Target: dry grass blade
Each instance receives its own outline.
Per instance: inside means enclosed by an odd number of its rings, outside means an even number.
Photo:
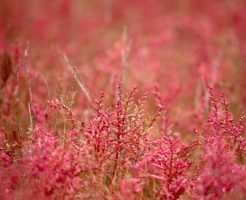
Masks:
[[[71,72],[73,76],[80,88],[82,92],[83,92],[87,99],[90,105],[92,106],[92,101],[88,91],[79,79],[79,78],[76,71],[70,63],[68,58],[64,53],[64,56],[63,54],[66,65]]]

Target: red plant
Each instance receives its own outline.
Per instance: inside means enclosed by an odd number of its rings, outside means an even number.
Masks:
[[[204,132],[202,146],[204,150],[202,157],[204,164],[201,170],[196,183],[195,182],[196,199],[221,199],[230,194],[230,192],[236,189],[240,192],[245,193],[243,185],[245,184],[245,179],[246,175],[245,166],[240,165],[240,155],[242,159],[245,155],[245,138],[243,138],[243,132],[245,129],[242,119],[237,123],[229,112],[228,104],[223,93],[220,99],[215,97],[212,87],[209,88],[211,111],[208,120],[207,126]]]

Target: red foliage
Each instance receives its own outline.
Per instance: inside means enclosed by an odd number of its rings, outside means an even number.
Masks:
[[[0,199],[102,199],[121,200],[130,199],[245,199],[246,161],[245,117],[238,118],[246,113],[245,69],[246,64],[245,19],[245,2],[241,0],[228,1],[196,0],[179,1],[155,0],[93,0],[87,1],[73,0],[24,0],[0,0],[0,195]],[[96,102],[98,91],[102,91]]]

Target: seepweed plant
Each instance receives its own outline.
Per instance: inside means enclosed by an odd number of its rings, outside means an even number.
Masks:
[[[47,102],[49,109],[42,109],[36,104],[33,106],[34,128],[22,145],[21,154],[17,157],[8,153],[6,146],[8,146],[10,141],[6,137],[1,150],[1,167],[3,168],[1,176],[4,183],[2,186],[3,197],[12,199],[18,194],[20,198],[52,198],[92,198],[109,197],[120,190],[121,183],[126,176],[130,175],[131,167],[138,162],[145,152],[150,129],[156,117],[151,118],[144,115],[143,107],[147,97],[140,98],[137,103],[134,103],[134,95],[136,92],[136,87],[128,94],[124,96],[120,82],[117,87],[116,102],[112,110],[105,111],[103,104],[104,93],[102,92],[98,102],[96,104],[95,111],[92,117],[86,125],[75,118],[70,108],[57,100]],[[60,113],[62,120],[65,119],[65,123],[70,122],[65,131],[56,126],[54,131],[53,123],[59,119],[52,121],[50,112],[54,110]],[[4,172],[8,172],[8,176],[15,176],[14,180],[7,178]]]
[[[202,139],[200,143],[203,150],[201,157],[203,167],[199,168],[199,174],[195,182],[194,197],[196,199],[218,199],[235,198],[244,198],[245,186],[244,188],[246,174],[245,167],[245,117],[243,117],[238,120],[234,119],[233,115],[229,110],[229,105],[225,97],[224,93],[222,93],[218,96],[215,95],[214,89],[210,86],[208,89],[209,95],[210,111],[207,122],[203,131],[200,135]],[[235,191],[239,193],[236,196]]]
[[[233,196],[235,192],[244,194],[245,172],[244,160],[245,152],[244,123],[243,118],[237,122],[233,119],[224,96],[220,100],[215,97],[212,88],[208,88],[210,107],[208,119],[204,118],[204,127],[197,127],[194,137],[191,141],[184,141],[181,134],[175,131],[168,109],[163,102],[157,87],[155,91],[156,107],[155,114],[150,115],[145,108],[148,96],[137,97],[137,87],[133,87],[128,94],[124,92],[121,82],[116,82],[113,106],[105,106],[105,93],[102,91],[87,121],[80,120],[73,112],[71,108],[60,100],[49,101],[45,109],[34,103],[32,108],[33,122],[34,126],[25,140],[21,141],[21,145],[11,144],[8,138],[3,138],[1,142],[1,198],[6,199],[75,199],[126,199],[173,199],[185,198],[200,199],[222,199],[228,196]],[[13,154],[15,148],[21,149],[19,154]],[[54,111],[57,113],[53,119]],[[198,159],[196,154],[200,155]]]
[[[93,119],[89,123],[85,131],[88,146],[92,147],[94,156],[97,163],[97,170],[95,173],[102,173],[102,170],[106,170],[103,174],[105,182],[113,193],[119,190],[120,184],[124,178],[133,176],[132,172],[132,168],[144,155],[148,148],[148,145],[150,129],[156,119],[157,115],[150,117],[145,113],[143,108],[146,101],[146,96],[144,96],[134,103],[134,98],[137,88],[135,87],[128,93],[130,94],[123,95],[122,87],[120,83],[117,84],[116,102],[112,111],[105,111],[102,105],[104,94],[102,91],[101,96],[97,103],[96,112]]]

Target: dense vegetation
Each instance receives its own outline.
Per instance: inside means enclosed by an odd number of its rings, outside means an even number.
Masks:
[[[0,199],[99,199],[117,200],[152,199],[199,199],[209,200],[220,199],[237,200],[246,198],[246,133],[245,129],[246,97],[246,0],[224,0],[100,0],[0,0],[0,195]]]

